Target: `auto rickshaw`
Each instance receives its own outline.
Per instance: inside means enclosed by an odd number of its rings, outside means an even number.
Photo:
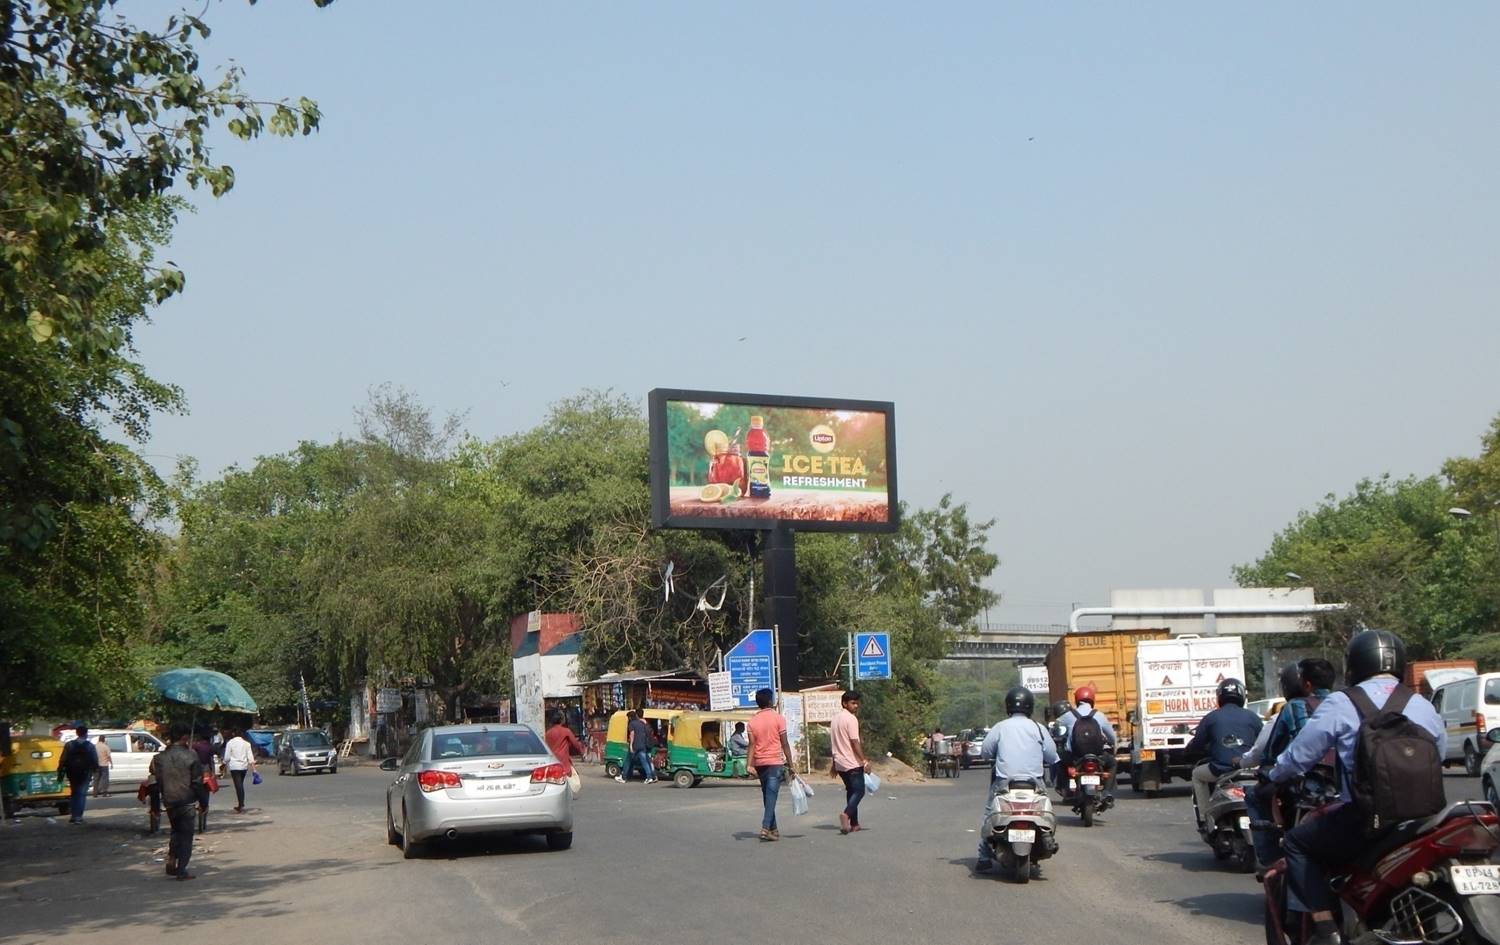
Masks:
[[[11,753],[0,759],[0,800],[3,804],[3,816],[8,819],[15,816],[20,809],[31,807],[56,807],[59,813],[68,813],[70,809],[70,790],[67,780],[58,776],[58,766],[63,750],[62,742],[50,736],[23,736],[13,740]]]
[[[612,714],[607,729],[605,750],[603,755],[605,774],[612,778],[621,774],[627,749],[627,711],[621,710]],[[670,721],[682,714],[682,710],[646,708],[640,711],[647,722],[656,722],[655,728],[659,733],[669,731]],[[665,761],[664,740],[659,737],[657,749],[652,763],[659,766]]]
[[[745,776],[747,759],[730,756],[728,743],[736,722],[748,723],[755,713],[746,711],[683,712],[671,721],[667,749],[667,762],[660,775],[670,774],[675,785],[680,788],[691,788],[706,778],[733,778]]]

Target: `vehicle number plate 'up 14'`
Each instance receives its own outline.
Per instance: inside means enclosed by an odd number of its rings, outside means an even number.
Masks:
[[[1500,865],[1455,865],[1449,868],[1455,890],[1459,893],[1465,895],[1500,894]]]
[[[488,783],[480,782],[475,789],[480,792],[502,792],[509,791],[515,786],[510,780],[500,780]]]
[[[1079,779],[1081,783],[1086,786],[1099,786],[1100,782],[1100,777],[1097,775],[1082,775]]]
[[[1012,829],[1007,831],[1007,841],[1013,843],[1029,843],[1034,842],[1035,836],[1035,831],[1026,829]]]

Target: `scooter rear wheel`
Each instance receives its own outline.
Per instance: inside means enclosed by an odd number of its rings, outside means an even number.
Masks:
[[[1081,813],[1082,823],[1084,827],[1091,827],[1094,821],[1095,807],[1093,801],[1085,801],[1081,807]]]
[[[1029,883],[1031,876],[1031,859],[1029,854],[1022,856],[1018,855],[1013,857],[1014,864],[1012,877],[1018,884],[1025,884]]]

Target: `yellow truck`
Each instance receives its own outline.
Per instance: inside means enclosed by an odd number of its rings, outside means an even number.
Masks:
[[[1131,722],[1139,703],[1136,651],[1138,642],[1168,639],[1170,631],[1164,629],[1147,629],[1082,631],[1065,635],[1054,645],[1047,659],[1049,697],[1052,702],[1066,701],[1071,705],[1074,689],[1087,684],[1096,690],[1095,708],[1105,714],[1117,734],[1119,743],[1115,747],[1117,772],[1131,771],[1134,730]]]

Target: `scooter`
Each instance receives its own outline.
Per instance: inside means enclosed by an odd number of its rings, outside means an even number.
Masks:
[[[1255,856],[1251,831],[1251,823],[1245,800],[1245,792],[1254,788],[1259,774],[1253,769],[1241,769],[1224,774],[1217,781],[1206,811],[1198,811],[1195,794],[1194,802],[1200,836],[1212,847],[1215,858],[1221,861],[1233,860],[1242,872],[1253,872],[1255,868]]]
[[[982,842],[991,849],[992,858],[1018,883],[1027,883],[1039,869],[1038,862],[1051,857],[1057,852],[1056,819],[1049,797],[1036,781],[1029,779],[1013,779],[1002,787],[998,785],[990,800],[989,810],[984,822]]]
[[[1470,801],[1453,804],[1432,818],[1401,823],[1343,875],[1331,876],[1330,886],[1341,905],[1338,917],[1344,941],[1352,945],[1401,942],[1411,945],[1478,945],[1500,941],[1500,814],[1487,802]],[[1290,908],[1285,859],[1273,864],[1266,874],[1264,921],[1267,945],[1302,945],[1310,939],[1314,927],[1308,914]],[[1315,818],[1330,808],[1323,807],[1306,815]]]
[[[1105,768],[1099,755],[1088,754],[1076,760],[1067,767],[1068,798],[1073,802],[1072,810],[1079,814],[1085,827],[1092,827],[1096,813],[1101,813],[1113,806],[1114,798],[1106,791],[1111,775]]]

